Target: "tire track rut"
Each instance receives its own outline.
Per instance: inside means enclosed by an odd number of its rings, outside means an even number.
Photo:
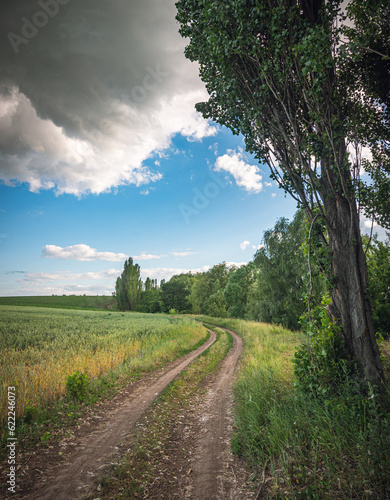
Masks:
[[[154,374],[154,380],[147,377],[134,387],[127,387],[129,392],[111,413],[107,412],[92,430],[84,433],[78,440],[76,448],[67,452],[63,456],[53,455],[53,463],[46,461],[47,469],[43,470],[36,469],[41,475],[38,481],[37,476],[26,488],[28,481],[20,481],[21,491],[13,496],[18,499],[63,500],[71,500],[80,498],[85,495],[96,480],[100,476],[119,445],[131,431],[135,424],[151,404],[165,388],[171,382],[191,363],[215,342],[216,334],[210,330],[210,337],[202,346]]]
[[[242,351],[242,339],[235,333],[224,328],[233,338],[233,346],[224,360],[214,382],[208,392],[205,403],[205,410],[202,417],[202,432],[194,444],[195,449],[191,467],[193,472],[186,497],[194,500],[231,499],[242,498],[241,493],[235,489],[239,486],[232,478],[231,471],[227,470],[231,453],[230,442],[232,435],[232,426],[231,411],[233,404],[233,389],[234,377]]]

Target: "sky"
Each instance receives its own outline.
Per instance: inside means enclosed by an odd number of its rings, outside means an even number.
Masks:
[[[263,231],[273,227],[279,217],[292,218],[296,210],[296,203],[271,181],[267,165],[261,165],[245,149],[243,138],[202,117],[194,109],[195,103],[207,100],[207,92],[198,75],[198,66],[184,58],[185,41],[179,34],[174,0],[2,0],[0,52],[0,296],[67,294],[111,295],[126,259],[131,257],[140,265],[142,278],[168,279],[176,273],[205,271],[221,262],[238,265],[250,261],[262,241]],[[362,230],[367,232],[371,222],[362,219]]]

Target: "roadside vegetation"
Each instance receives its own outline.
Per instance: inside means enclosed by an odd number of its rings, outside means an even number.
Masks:
[[[75,311],[30,307],[0,306],[0,338],[1,438],[6,440],[7,386],[16,386],[16,414],[18,421],[18,438],[30,435],[40,439],[44,436],[46,423],[55,420],[57,429],[75,419],[78,411],[94,403],[124,384],[146,372],[157,368],[195,348],[207,338],[207,331],[199,324],[190,319],[169,317],[164,315],[126,314],[117,312]]]
[[[154,297],[160,297],[162,309],[197,315],[197,319],[229,328],[242,335],[245,342],[245,352],[235,392],[236,426],[233,448],[258,474],[259,487],[272,498],[388,498],[390,494],[390,400],[388,384],[380,387],[362,381],[357,359],[348,351],[341,324],[330,315],[331,295],[334,289],[334,280],[330,267],[331,257],[314,236],[326,231],[321,222],[308,223],[303,210],[298,210],[292,222],[283,218],[263,234],[262,245],[248,264],[239,268],[222,263],[203,273],[178,275],[154,288]],[[368,269],[367,293],[373,315],[373,324],[386,380],[389,376],[390,296],[390,233],[384,242],[374,236],[361,236]],[[142,304],[142,282],[139,295]]]
[[[294,357],[298,346],[305,340],[302,334],[289,331],[279,327],[240,320],[200,317],[202,321],[228,328],[240,334],[244,340],[244,352],[235,388],[235,432],[232,444],[233,452],[244,458],[257,476],[259,498],[329,499],[342,498],[377,499],[390,497],[390,417],[388,402],[373,389],[364,394],[348,377],[341,378],[337,390],[324,396],[310,396],[296,384],[294,373]],[[388,355],[390,342],[382,344],[383,359],[388,375],[390,366]]]
[[[298,210],[291,221],[285,218],[280,218],[273,227],[265,231],[261,239],[261,244],[248,264],[238,268],[223,262],[204,272],[175,275],[168,281],[163,280],[158,284],[157,280],[149,279],[142,281],[140,276],[141,268],[131,259],[125,262],[123,274],[117,279],[115,296],[119,309],[146,312],[201,314],[217,317],[231,317],[277,324],[294,331],[302,329],[301,316],[308,311],[308,296],[312,307],[319,306],[324,297],[328,295],[332,285],[331,278],[325,276],[324,271],[329,262],[329,256],[313,243],[308,243],[310,228],[303,210]],[[369,280],[368,293],[372,310],[375,331],[385,338],[390,337],[390,232],[384,241],[378,240],[377,236],[362,238],[366,254]],[[311,232],[318,229],[316,224]],[[310,245],[310,267],[309,264],[309,247]]]
[[[185,424],[183,415],[191,406],[199,404],[205,389],[205,383],[216,372],[232,345],[232,337],[224,331],[216,328],[217,341],[203,353],[167,387],[144,415],[136,426],[131,441],[125,443],[126,451],[101,482],[98,495],[101,500],[105,499],[120,498],[130,499],[156,497],[163,498],[164,492],[168,492],[164,498],[170,498],[172,494],[172,484],[176,488],[178,479],[175,475],[180,473],[183,479],[190,471],[184,468],[194,449],[178,449],[177,437],[178,427]],[[96,491],[90,498],[96,498]],[[178,462],[181,470],[176,470]],[[181,456],[177,461],[177,454]]]

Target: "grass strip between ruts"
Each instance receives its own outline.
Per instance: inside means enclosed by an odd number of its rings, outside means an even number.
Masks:
[[[167,387],[142,418],[137,425],[130,442],[125,443],[126,453],[109,474],[100,482],[98,495],[100,499],[123,498],[130,499],[143,498],[150,493],[151,488],[169,488],[170,483],[175,481],[174,477],[170,476],[169,457],[174,438],[177,422],[183,425],[182,418],[183,412],[192,405],[198,404],[204,391],[204,384],[217,370],[233,344],[231,335],[222,330],[216,329],[217,341],[203,353]],[[89,497],[96,498],[96,492]]]

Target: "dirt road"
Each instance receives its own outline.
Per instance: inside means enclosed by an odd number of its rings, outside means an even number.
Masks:
[[[193,472],[188,490],[189,498],[196,499],[237,499],[241,496],[237,489],[238,485],[228,467],[230,454],[230,442],[232,435],[232,425],[231,413],[234,376],[242,350],[242,339],[232,331],[226,330],[233,336],[233,347],[224,361],[213,384],[209,389],[203,408],[201,419],[202,423],[202,432],[194,444],[194,456],[191,466]]]
[[[120,443],[131,430],[137,421],[156,398],[173,379],[216,340],[216,334],[210,330],[210,337],[201,347],[161,370],[155,372],[152,377],[146,377],[138,383],[128,388],[128,393],[119,395],[120,404],[102,413],[93,424],[84,426],[73,436],[73,446],[64,446],[60,456],[58,450],[35,458],[34,463],[34,468],[30,470],[23,481],[23,476],[19,482],[21,491],[12,497],[15,498],[49,500],[71,500],[79,498],[86,493],[91,485],[99,475],[99,471],[107,464]]]
[[[34,457],[24,476],[19,479],[20,492],[12,497],[19,499],[62,500],[71,500],[81,498],[92,491],[91,488],[104,473],[108,465],[114,461],[119,444],[131,439],[130,433],[134,426],[154,400],[173,379],[216,340],[216,334],[210,330],[210,339],[198,349],[161,370],[155,372],[129,387],[116,396],[110,405],[76,431],[71,440],[61,443],[53,449]],[[232,391],[235,373],[242,350],[242,339],[233,332],[226,330],[233,336],[233,345],[208,388],[206,396],[191,415],[192,424],[186,427],[187,435],[179,435],[172,454],[172,474],[177,480],[177,484],[170,482],[167,489],[159,487],[149,498],[178,498],[195,500],[232,499],[236,500],[253,498],[247,489],[242,487],[245,477],[237,478],[236,473],[238,469],[230,450],[230,440],[232,436],[232,417],[231,412],[233,401]],[[184,468],[191,473],[183,473],[183,458],[175,457],[176,450],[183,453],[184,448],[188,449],[188,461]],[[177,465],[178,472],[173,472]]]

